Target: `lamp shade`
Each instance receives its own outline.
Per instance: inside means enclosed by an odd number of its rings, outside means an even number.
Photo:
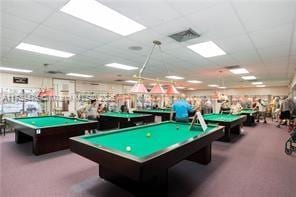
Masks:
[[[45,93],[45,89],[40,89],[39,94],[38,92],[38,97],[44,97]]]
[[[53,97],[54,96],[53,89],[47,89],[46,92],[46,96],[49,97]]]
[[[156,83],[153,87],[150,92],[152,94],[165,94],[165,92],[163,88],[162,88],[160,84]]]
[[[38,92],[38,97],[50,97],[54,96],[53,91],[52,89],[41,89],[39,93]]]
[[[145,84],[139,83],[135,84],[131,89],[130,92],[133,93],[148,93],[148,92],[145,86],[143,85]]]
[[[179,94],[179,92],[173,84],[171,84],[170,86],[169,84],[166,94]]]

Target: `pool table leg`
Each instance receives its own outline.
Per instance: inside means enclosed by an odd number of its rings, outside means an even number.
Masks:
[[[32,141],[32,137],[24,133],[17,130],[15,130],[15,141],[18,145],[19,144],[27,142]]]
[[[201,149],[197,152],[188,157],[187,160],[188,160],[202,164],[206,165],[211,162],[211,144],[208,145]]]
[[[99,165],[99,176],[104,179],[109,181],[114,184],[125,189],[133,194],[138,197],[163,197],[167,196],[168,184],[168,170],[162,173],[157,176],[150,178],[152,179],[145,180],[141,177],[137,180],[132,179],[111,170],[107,167],[107,168],[101,165]]]
[[[218,140],[220,140],[226,142],[230,142],[231,140],[231,130],[230,126],[225,126],[224,131],[224,136]]]

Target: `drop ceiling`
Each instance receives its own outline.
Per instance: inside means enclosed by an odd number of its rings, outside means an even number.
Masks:
[[[44,75],[44,69],[43,64],[49,64],[47,70],[95,75],[91,80],[102,82],[114,82],[119,79],[130,80],[138,71],[127,71],[108,68],[103,65],[115,62],[132,66],[141,67],[152,46],[152,40],[161,40],[163,55],[156,49],[152,55],[151,60],[143,74],[144,76],[164,79],[168,75],[175,75],[184,77],[186,79],[177,81],[178,86],[206,89],[208,84],[220,84],[223,80],[226,87],[247,87],[253,85],[228,71],[225,67],[229,66],[238,65],[246,69],[260,81],[269,86],[277,86],[288,85],[295,73],[296,63],[296,1],[292,0],[249,1],[235,0],[140,0],[97,0],[103,4],[147,27],[143,30],[127,36],[122,36],[59,11],[69,0],[22,0],[2,0],[1,5],[1,66],[34,70],[31,75]],[[23,51],[15,48],[21,42],[29,43],[64,51],[77,54],[67,59]],[[213,41],[228,54],[207,59],[189,50],[186,46],[207,41]],[[177,42],[167,36],[190,28],[202,36],[185,42]],[[188,80],[201,80],[203,84],[193,84],[186,82]],[[129,50],[130,46],[139,46],[143,48],[139,51]],[[53,77],[72,78],[62,74],[58,74]],[[165,69],[164,63],[169,69]]]

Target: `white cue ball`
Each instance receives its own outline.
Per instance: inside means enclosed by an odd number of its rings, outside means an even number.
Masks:
[[[126,151],[129,151],[127,152],[131,151],[131,147],[129,146],[127,146],[126,149]]]

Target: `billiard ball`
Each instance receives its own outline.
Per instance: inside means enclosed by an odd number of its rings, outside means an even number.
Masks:
[[[151,133],[147,133],[146,136],[146,137],[150,138],[148,137],[151,137]]]
[[[131,147],[129,146],[127,146],[126,149],[126,151],[130,152],[131,151]]]

